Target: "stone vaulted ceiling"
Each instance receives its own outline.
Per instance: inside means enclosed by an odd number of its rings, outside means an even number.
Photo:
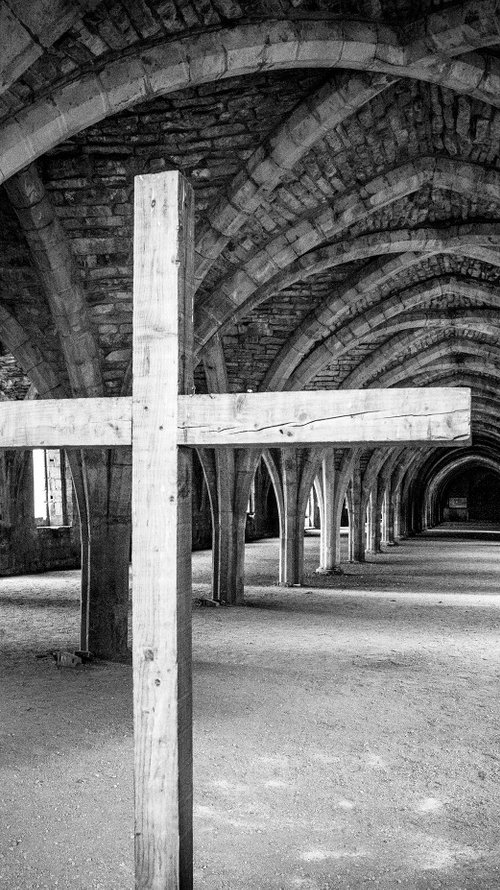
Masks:
[[[24,398],[31,383],[41,396],[123,394],[130,388],[132,273],[133,178],[136,174],[178,168],[193,182],[196,195],[196,387],[224,390],[463,385],[472,387],[474,439],[497,448],[500,359],[500,8],[496,0],[239,0],[54,0],[0,2],[0,240],[0,387],[3,398]]]

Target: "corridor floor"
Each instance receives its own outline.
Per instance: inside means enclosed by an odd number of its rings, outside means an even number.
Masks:
[[[331,578],[313,575],[320,539],[306,538],[307,582],[303,588],[276,588],[278,548],[275,540],[247,545],[247,607],[193,609],[195,718],[195,887],[199,890],[356,890],[363,887],[464,890],[495,890],[500,887],[500,693],[500,541],[465,539],[453,535],[413,539],[363,565],[345,567],[345,574]],[[4,890],[132,890],[131,670],[128,666],[99,663],[86,670],[57,670],[47,650],[77,645],[78,572],[66,572],[0,580],[1,711],[0,808],[0,887]],[[195,598],[207,595],[211,553],[194,553]]]

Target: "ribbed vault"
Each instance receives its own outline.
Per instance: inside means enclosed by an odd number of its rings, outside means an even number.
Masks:
[[[40,395],[119,395],[131,390],[133,183],[135,175],[177,168],[193,183],[196,197],[195,339],[198,389],[232,391],[443,385],[469,385],[473,399],[473,449],[487,437],[493,461],[498,447],[498,389],[500,370],[500,9],[496,0],[453,2],[434,0],[256,0],[221,0],[102,2],[81,0],[67,9],[37,1],[5,11],[13,39],[0,60],[0,338],[4,351],[0,388],[3,397],[17,396],[29,379]],[[339,456],[336,466],[352,502],[373,492],[372,503],[394,503],[439,469],[433,449],[400,449]],[[116,455],[102,471],[106,493],[99,502],[99,513],[123,522],[129,469]],[[245,505],[257,460],[248,456],[226,461],[224,485],[210,484],[214,515],[233,482],[239,504]],[[300,504],[318,456],[304,455],[295,468]],[[206,467],[217,467],[214,456],[205,456]]]

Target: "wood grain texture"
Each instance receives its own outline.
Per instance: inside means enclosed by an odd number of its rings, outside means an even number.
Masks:
[[[179,340],[187,325],[184,306],[186,249],[182,236],[190,229],[183,217],[193,209],[188,187],[176,172],[136,178],[135,195],[134,274],[134,334],[132,420],[133,469],[133,650],[135,753],[135,853],[137,890],[188,890],[192,885],[190,745],[191,727],[189,672],[186,676],[186,654],[179,652],[179,619],[177,595],[178,579],[178,457],[177,442],[178,378],[183,378],[178,352]],[[190,488],[189,466],[183,461],[183,488]],[[180,746],[188,747],[187,757]]]
[[[207,395],[180,398],[179,408],[179,442],[186,445],[247,447],[253,445],[263,447],[330,443],[334,445],[415,442],[457,445],[470,442],[470,390],[455,388],[381,389],[311,392],[277,392]]]
[[[176,592],[177,614],[178,692],[178,765],[179,833],[179,885],[182,890],[191,890],[193,883],[193,784],[192,719],[192,639],[191,620],[192,598],[192,449],[179,447],[177,454],[178,463],[177,504],[177,587]],[[194,392],[193,335],[194,295],[194,191],[181,177],[179,186],[178,217],[179,221],[178,252],[179,273],[178,278],[178,390],[184,394]]]
[[[411,389],[382,389],[299,392],[281,392],[171,396],[169,419],[178,426],[177,443],[191,447],[200,446],[263,447],[314,444],[394,444],[407,442],[449,445],[467,444],[470,436],[470,390],[463,388],[415,388]],[[117,446],[131,444],[132,400],[128,397],[110,398],[4,402],[0,404],[0,448]],[[165,417],[162,413],[154,430],[162,440],[166,434]],[[141,415],[143,422],[148,409],[144,407]]]
[[[73,399],[39,400],[0,403],[0,448],[50,448],[131,445],[131,400],[127,398],[83,398]]]

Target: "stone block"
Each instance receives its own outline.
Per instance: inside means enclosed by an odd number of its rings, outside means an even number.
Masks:
[[[13,4],[2,4],[0,8],[0,57],[2,61],[0,76],[0,92],[4,91],[31,66],[42,53],[42,49],[33,39],[29,32],[15,14],[12,8]]]
[[[335,22],[318,22],[298,22],[296,26],[298,43],[297,64],[312,63],[318,67],[335,67],[340,61],[344,45],[342,24]]]

